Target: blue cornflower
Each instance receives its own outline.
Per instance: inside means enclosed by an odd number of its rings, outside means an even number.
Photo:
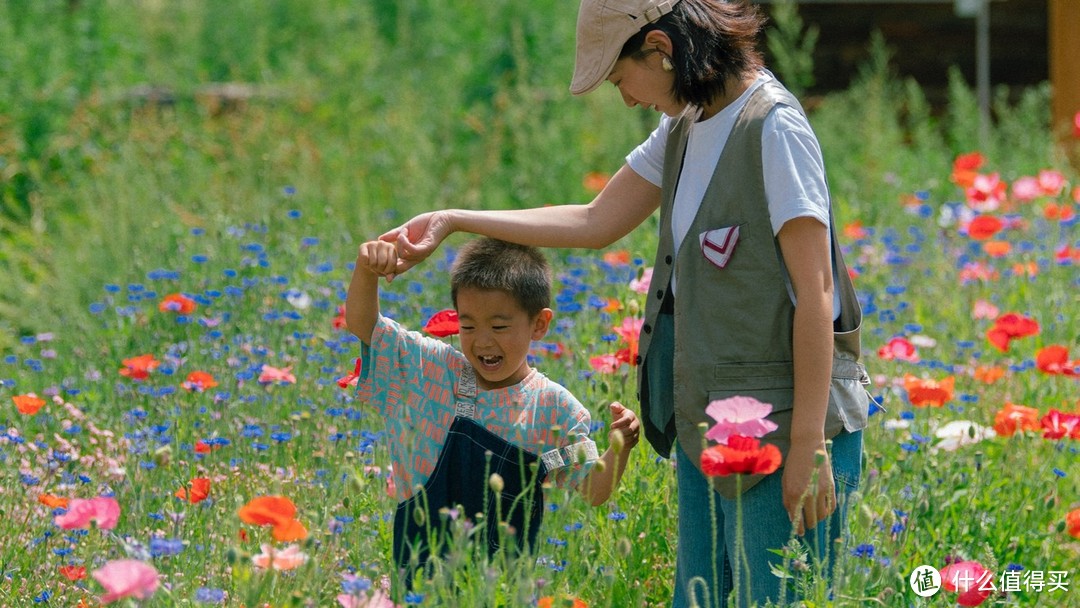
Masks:
[[[195,594],[195,601],[201,603],[219,604],[224,603],[226,596],[225,590],[205,587],[200,587]]]

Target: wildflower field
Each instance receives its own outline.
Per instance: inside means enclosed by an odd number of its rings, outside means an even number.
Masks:
[[[555,0],[496,1],[480,16],[464,0],[270,1],[211,2],[0,0],[0,414],[0,606],[526,606],[665,606],[670,601],[676,536],[673,468],[642,442],[633,454],[621,487],[606,507],[589,508],[579,496],[552,487],[535,559],[489,564],[458,550],[434,581],[406,595],[387,595],[393,486],[382,419],[348,386],[360,346],[342,326],[341,309],[357,246],[423,210],[447,206],[497,208],[585,201],[656,123],[657,115],[625,108],[610,90],[576,100],[565,91],[572,64],[573,12]],[[863,349],[875,402],[867,431],[862,482],[832,587],[807,573],[804,556],[789,552],[784,575],[803,589],[813,606],[1080,606],[1080,229],[1080,177],[1068,160],[1080,134],[1050,132],[1046,88],[996,92],[992,128],[981,137],[973,94],[957,72],[945,108],[931,109],[918,86],[889,72],[887,46],[875,38],[850,89],[808,103],[826,156],[840,235],[864,311]],[[533,365],[571,390],[593,412],[597,447],[606,448],[607,402],[636,406],[632,358],[656,237],[656,218],[605,251],[547,250],[556,272],[553,331],[533,348]],[[464,236],[455,235],[431,258],[382,289],[383,313],[417,329],[450,304],[446,272]],[[915,593],[923,565],[940,570],[942,589],[927,599]]]

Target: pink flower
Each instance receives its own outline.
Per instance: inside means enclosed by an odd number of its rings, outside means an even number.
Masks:
[[[291,366],[283,368],[277,368],[264,364],[262,367],[258,382],[262,384],[278,383],[283,384],[292,384],[296,382],[296,378],[291,372]]]
[[[653,271],[652,266],[644,269],[640,278],[632,279],[629,284],[629,288],[633,291],[639,294],[644,294],[648,293],[650,287]]]
[[[940,573],[943,587],[948,591],[960,593],[956,602],[962,606],[977,606],[987,599],[991,593],[995,591],[993,583],[994,576],[979,563],[972,561],[964,561],[951,564],[942,569]]]
[[[725,444],[731,435],[740,435],[746,437],[759,438],[776,429],[778,425],[765,419],[772,409],[771,405],[746,396],[735,396],[730,398],[712,401],[706,408],[706,413],[716,421],[715,425],[706,432],[705,438]]]
[[[263,569],[272,568],[276,570],[291,570],[296,568],[303,564],[307,561],[308,556],[301,552],[298,545],[290,545],[280,550],[275,550],[270,544],[261,544],[261,553],[252,557],[252,561],[255,566]]]
[[[1037,198],[1044,193],[1037,179],[1029,176],[1025,176],[1019,178],[1013,182],[1012,189],[1012,196],[1017,200],[1023,202],[1029,202]]]
[[[591,357],[589,360],[590,365],[596,372],[604,374],[613,374],[618,370],[622,362],[615,354],[607,354]]]
[[[973,319],[995,319],[999,316],[1000,312],[997,307],[985,300],[979,299],[974,304],[972,314]]]
[[[902,337],[894,337],[885,345],[878,349],[878,356],[885,360],[899,360],[914,363],[919,362],[919,356],[915,345],[910,341]]]
[[[1037,181],[1041,191],[1044,195],[1052,197],[1057,197],[1063,192],[1067,182],[1063,174],[1054,170],[1041,170],[1038,175]]]
[[[383,591],[375,589],[370,596],[358,595],[339,594],[336,598],[342,608],[395,608],[397,607]]]
[[[974,210],[982,213],[995,211],[1005,199],[1007,184],[1001,181],[998,172],[987,175],[980,174],[975,176],[972,186],[965,190],[968,206]]]
[[[107,604],[119,599],[125,598],[146,599],[152,596],[159,584],[159,575],[155,568],[148,564],[137,560],[116,560],[107,563],[101,568],[93,572],[92,576],[104,587],[106,592],[101,598],[102,603]]]
[[[120,506],[113,497],[97,497],[90,499],[72,499],[65,513],[54,517],[54,523],[64,529],[74,529],[89,528],[92,523],[96,523],[97,527],[103,529],[113,529],[117,524],[120,513]]]

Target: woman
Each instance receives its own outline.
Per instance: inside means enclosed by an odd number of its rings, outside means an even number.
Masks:
[[[652,108],[663,114],[658,128],[639,146],[591,203],[506,211],[443,210],[422,214],[382,238],[396,241],[403,258],[399,273],[427,256],[453,231],[466,231],[535,246],[602,248],[621,238],[660,208],[660,239],[640,342],[639,395],[648,441],[665,457],[674,451],[677,464],[679,535],[674,606],[690,606],[691,596],[723,606],[732,588],[732,566],[738,566],[739,602],[792,599],[769,569],[783,560],[774,553],[796,532],[830,564],[830,551],[844,524],[844,498],[857,486],[867,413],[866,372],[858,362],[859,308],[831,228],[829,199],[819,145],[798,103],[764,67],[754,45],[764,22],[756,8],[744,3],[715,0],[583,0],[578,17],[576,63],[570,92],[583,95],[608,81],[618,88],[626,105]],[[746,560],[734,565],[736,482],[731,478],[706,478],[699,469],[704,444],[700,423],[713,423],[704,411],[709,401],[736,395],[752,396],[773,406],[769,419],[779,427],[762,440],[780,447],[785,466],[769,476],[749,476],[740,481]]]

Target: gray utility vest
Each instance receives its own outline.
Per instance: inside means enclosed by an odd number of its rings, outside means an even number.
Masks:
[[[669,137],[664,166],[658,248],[639,346],[638,399],[642,407],[646,438],[661,455],[668,456],[676,439],[698,468],[705,443],[701,426],[715,423],[704,411],[710,401],[739,395],[749,396],[774,406],[769,418],[779,428],[761,439],[778,447],[786,460],[790,439],[794,389],[792,352],[794,307],[778,243],[773,234],[764,188],[761,141],[763,120],[777,103],[803,110],[798,102],[784,87],[772,81],[759,87],[739,114],[678,257],[674,259],[671,219],[674,196],[689,133],[689,118],[677,120]],[[863,386],[870,381],[859,359],[862,313],[832,228],[834,287],[840,295],[841,316],[834,324],[832,383],[823,436],[830,439],[842,430],[855,431],[867,426],[869,397]],[[740,230],[727,266],[719,268],[707,259],[698,243],[701,233],[736,225]],[[735,476],[712,478],[713,486],[727,498],[735,497]],[[674,374],[668,381],[658,383],[673,387],[673,396],[648,387],[659,376]],[[677,267],[680,291],[673,304],[668,301],[671,277]],[[763,476],[744,476],[741,486],[744,491],[758,482]],[[674,332],[673,351],[649,344],[671,344],[670,332]]]

